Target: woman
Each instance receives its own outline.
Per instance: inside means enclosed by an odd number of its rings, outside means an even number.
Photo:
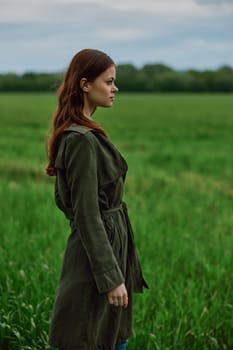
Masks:
[[[49,345],[66,350],[125,350],[128,337],[132,335],[132,292],[141,292],[147,286],[142,274],[140,265],[134,243],[132,228],[128,217],[126,204],[122,200],[124,183],[127,170],[127,163],[111,142],[104,131],[92,118],[97,107],[111,107],[118,89],[115,84],[116,74],[115,64],[109,56],[99,50],[85,49],[74,55],[59,90],[59,104],[53,120],[54,130],[48,144],[48,160],[47,175],[56,176],[55,187],[55,200],[57,205],[64,213],[70,222],[71,232],[67,242],[53,309],[49,338]]]

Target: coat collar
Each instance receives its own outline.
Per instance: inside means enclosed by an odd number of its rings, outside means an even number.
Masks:
[[[93,129],[82,125],[72,124],[70,126],[63,130],[66,131],[72,131],[81,132],[79,133],[84,134],[91,130],[93,130]]]

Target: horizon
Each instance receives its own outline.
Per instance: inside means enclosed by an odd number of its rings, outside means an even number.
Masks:
[[[194,71],[200,72],[211,71],[216,71],[224,67],[225,67],[229,68],[233,70],[233,64],[231,65],[226,63],[218,66],[216,67],[202,67],[204,68],[189,67],[181,69],[177,69],[173,67],[170,65],[165,64],[161,62],[147,62],[141,65],[137,65],[132,63],[133,62],[122,62],[120,63],[116,63],[116,67],[123,65],[130,65],[134,66],[137,70],[143,69],[146,65],[163,65],[177,73],[181,72]],[[15,74],[19,76],[23,76],[25,74],[64,74],[66,71],[67,67],[64,68],[59,70],[26,70],[21,72],[11,71],[0,71],[0,75]]]

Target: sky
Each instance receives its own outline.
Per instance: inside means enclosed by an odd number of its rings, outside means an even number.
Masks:
[[[101,50],[110,55],[117,64],[131,63],[138,67],[148,64],[157,63],[165,64],[177,70],[196,69],[201,70],[218,68],[223,65],[229,65],[233,67],[233,0],[19,0],[0,0],[0,73],[12,72],[21,73],[32,71],[39,72],[53,72],[65,70],[76,52],[84,48],[92,48]]]

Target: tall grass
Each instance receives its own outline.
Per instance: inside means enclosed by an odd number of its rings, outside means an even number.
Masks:
[[[233,349],[233,219],[232,210],[233,198],[232,175],[233,163],[232,152],[233,100],[232,95],[165,95],[121,94],[112,109],[99,109],[95,117],[102,125],[128,162],[129,168],[125,190],[125,195],[145,276],[151,289],[135,297],[134,335],[129,342],[128,350],[186,350]],[[7,350],[28,349],[50,349],[46,344],[50,314],[64,248],[69,232],[69,226],[62,213],[55,208],[53,196],[53,180],[43,175],[46,164],[44,140],[56,102],[55,96],[48,94],[6,94],[0,96],[0,169],[1,173],[0,186],[0,349]]]

